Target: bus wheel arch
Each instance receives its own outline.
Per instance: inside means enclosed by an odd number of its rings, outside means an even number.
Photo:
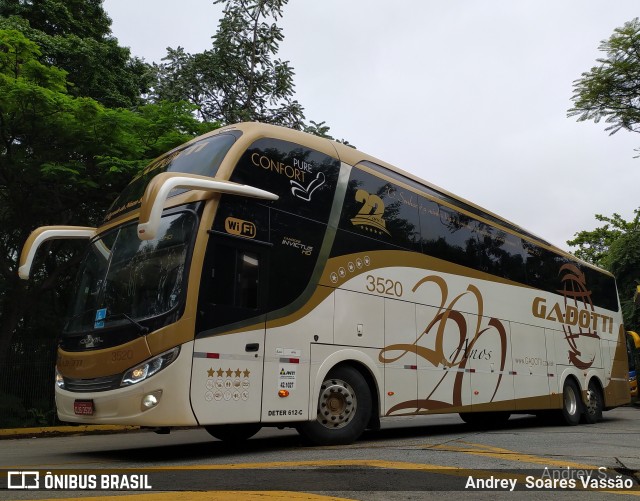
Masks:
[[[583,405],[583,421],[588,424],[594,424],[602,420],[602,415],[604,407],[604,393],[602,385],[598,377],[594,376],[589,380]]]
[[[315,419],[298,424],[297,430],[307,441],[315,445],[343,445],[351,443],[358,439],[366,428],[379,423],[378,401],[377,392],[373,377],[365,366],[356,362],[346,361],[333,366],[322,379],[322,383],[314,399],[317,405],[314,415]]]

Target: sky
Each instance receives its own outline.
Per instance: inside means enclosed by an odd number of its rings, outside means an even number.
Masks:
[[[285,36],[276,57],[289,61],[295,72],[295,96],[304,108],[307,121],[326,122],[333,137],[347,140],[362,151],[394,165],[481,206],[570,251],[566,242],[578,232],[600,226],[594,215],[618,213],[628,220],[640,205],[640,159],[635,149],[640,147],[640,135],[624,131],[610,136],[604,123],[582,122],[567,117],[575,80],[598,63],[600,42],[610,37],[614,29],[640,15],[638,0],[325,0],[290,0],[279,23]],[[168,47],[180,47],[193,54],[209,49],[223,8],[207,0],[105,0],[103,6],[112,21],[113,35],[136,56],[150,63],[162,61]]]

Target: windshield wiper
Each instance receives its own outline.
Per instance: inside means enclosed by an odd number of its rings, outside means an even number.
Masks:
[[[143,336],[149,333],[149,328],[140,324],[140,323],[135,320],[126,314],[124,313],[119,314],[121,315],[133,325],[137,328],[140,335]]]

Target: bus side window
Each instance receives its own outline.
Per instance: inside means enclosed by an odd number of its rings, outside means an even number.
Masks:
[[[243,245],[237,246],[223,242],[211,240],[209,244],[204,264],[200,290],[198,332],[228,324],[255,316],[264,308],[264,286],[261,282],[261,274],[266,273],[261,253],[252,249],[248,249]]]
[[[220,306],[230,306],[240,308],[258,309],[259,305],[259,279],[260,261],[257,253],[252,252],[221,244],[215,246],[208,290],[210,299],[213,304]]]
[[[240,250],[237,254],[236,267],[236,274],[237,280],[235,286],[235,306],[239,307],[255,309],[259,308],[259,276],[260,262],[258,254]]]

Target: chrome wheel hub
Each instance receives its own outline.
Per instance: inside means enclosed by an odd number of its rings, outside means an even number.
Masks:
[[[353,389],[347,382],[337,379],[325,380],[322,386],[319,399],[317,421],[325,427],[331,429],[336,429],[341,428],[347,425],[356,413],[357,407],[357,400]]]

